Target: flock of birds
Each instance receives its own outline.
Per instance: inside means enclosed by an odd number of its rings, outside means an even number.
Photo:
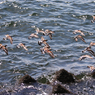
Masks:
[[[42,40],[38,41],[38,45],[40,45],[44,44],[44,47],[42,48],[40,48],[42,54],[48,53],[46,54],[49,54],[52,58],[56,58],[55,57],[52,51],[51,52],[51,47],[50,46],[47,42],[48,40],[43,37],[44,36],[49,36],[49,37],[52,41],[52,34],[54,34],[54,31],[48,30],[50,29],[43,30],[39,30],[39,28],[37,28],[36,31],[36,33],[32,33],[28,38],[28,39],[35,38],[39,38],[38,34],[41,33],[44,35],[42,37],[41,35],[41,39]],[[82,37],[86,35],[80,30],[75,30],[74,29],[73,34],[79,33],[81,34],[74,37],[75,41],[79,41],[77,40],[80,39],[85,43],[86,43],[85,39]],[[95,45],[95,43],[91,42],[89,46],[85,48],[82,52],[83,54],[86,50],[87,51],[92,55],[95,57],[95,55],[94,51],[90,48]],[[9,36],[8,34],[4,36],[6,37],[2,39],[4,40],[10,40],[10,43],[13,44],[13,39],[10,35]],[[5,47],[8,45],[4,45],[0,44],[0,49],[2,49],[8,56],[8,49]],[[24,43],[20,43],[16,46],[19,48],[21,47],[27,51],[28,51],[28,50]],[[82,60],[86,58],[91,58],[92,59],[94,58],[89,55],[83,55],[78,59],[81,60]],[[90,21],[93,23],[95,22],[95,16],[91,16],[93,17],[93,20]],[[92,71],[93,67],[95,69],[93,66],[88,66]]]
[[[48,53],[46,54],[49,54],[53,59],[55,57],[52,51],[51,50],[50,45],[47,43],[48,39],[47,41],[43,36],[48,36],[49,36],[52,41],[52,34],[54,34],[54,31],[52,31],[48,29],[44,30],[46,31],[42,30],[38,30],[40,29],[38,27],[36,30],[36,33],[32,33],[28,38],[28,39],[35,38],[39,38],[38,34],[41,33],[44,35],[42,36],[41,35],[41,39],[42,40],[38,41],[38,45],[40,45],[44,44],[44,47],[42,48],[40,48],[42,54]],[[5,38],[2,39],[5,40],[10,40],[10,43],[13,44],[13,40],[12,36],[11,36],[7,34],[6,36],[5,34]],[[8,49],[5,47],[8,45],[4,45],[0,44],[0,49],[2,49],[8,56]],[[27,51],[28,51],[28,50],[24,43],[20,43],[16,46],[19,48],[21,47]]]
[[[94,42],[90,42],[89,46],[85,48],[82,52],[83,54],[86,50],[87,51],[92,55],[92,56],[91,56],[87,54],[88,55],[83,55],[78,59],[80,60],[84,60],[82,59],[88,58],[93,59],[93,57],[91,57],[94,56],[95,58],[95,54],[94,51],[90,48],[93,46],[95,46],[95,43]],[[74,34],[79,33],[81,34],[74,37],[75,41],[78,41],[78,39],[81,39],[85,44],[86,42],[83,36],[85,36],[85,34],[80,30],[76,30],[72,33]],[[91,71],[95,70],[95,67],[91,66],[86,66],[89,68],[90,68]],[[95,16],[91,16],[93,17],[93,20],[90,21],[93,23],[95,22]]]
[[[80,33],[82,35],[78,35],[74,37],[75,41],[79,41],[77,40],[80,39],[85,43],[86,43],[85,39],[82,37],[86,35],[81,31],[80,30],[76,30],[72,33],[77,34],[75,33]],[[85,48],[82,52],[83,54],[86,50],[87,51],[95,57],[95,55],[94,51],[90,48],[95,45],[95,43],[91,42],[89,46]],[[94,59],[89,55],[84,55],[80,57],[79,60],[86,59],[84,58],[89,58]]]

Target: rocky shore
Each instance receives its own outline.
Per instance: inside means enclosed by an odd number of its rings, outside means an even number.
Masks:
[[[7,91],[2,90],[2,89],[1,87],[2,92],[1,90],[0,95],[85,95],[87,94],[85,93],[90,93],[86,95],[92,95],[93,95],[95,87],[94,88],[95,83],[94,79],[95,73],[94,71],[91,73],[79,79],[79,77],[78,79],[79,75],[75,76],[75,75],[69,72],[64,69],[60,69],[59,71],[55,72],[54,79],[53,77],[52,81],[48,82],[50,83],[48,84],[39,83],[38,80],[36,80],[29,75],[28,74],[21,77],[18,81],[18,85],[12,89],[6,90]],[[80,86],[80,90],[79,88]],[[89,88],[89,92],[88,90]],[[93,94],[90,94],[91,93]]]

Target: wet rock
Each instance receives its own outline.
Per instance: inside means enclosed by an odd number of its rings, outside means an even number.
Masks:
[[[28,75],[26,75],[22,77],[19,81],[19,83],[27,83],[25,84],[33,83],[37,82],[35,79]]]
[[[72,94],[72,92],[71,92],[64,87],[59,84],[55,85],[53,87],[52,93],[54,94],[58,94],[67,93]]]
[[[72,73],[70,73],[64,69],[60,69],[62,70],[57,71],[55,75],[55,79],[53,80],[57,80],[63,83],[70,83],[73,82],[71,83],[75,82],[75,81],[74,77]]]

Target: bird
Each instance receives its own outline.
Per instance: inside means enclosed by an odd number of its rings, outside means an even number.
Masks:
[[[74,37],[75,41],[79,41],[78,40],[79,37],[85,44],[86,42],[82,36],[80,35],[78,35]]]
[[[54,34],[54,31],[52,31],[48,29],[47,30],[46,28],[45,33],[50,34],[48,33]]]
[[[8,56],[8,49],[5,47],[8,45],[4,45],[0,44],[0,49],[2,49]]]
[[[45,31],[41,30],[40,31],[38,27],[36,30],[36,34],[41,33],[44,35],[45,35]]]
[[[90,68],[91,71],[95,70],[95,67],[93,66],[88,66],[86,67]]]
[[[41,41],[38,41],[38,43],[40,46],[43,42],[43,44],[48,46],[49,47],[50,47],[47,42],[49,40],[44,39],[43,35],[41,38]]]
[[[91,47],[89,47],[85,48],[82,52],[83,54],[86,50],[87,51],[93,55],[95,58],[95,54],[94,51],[91,50]]]
[[[27,38],[29,39],[34,38],[32,37],[39,38],[39,37],[37,34],[33,33]]]
[[[28,50],[25,45],[24,43],[19,43],[17,46],[18,48],[23,47],[23,50],[24,48],[27,52]]]
[[[48,29],[45,30],[45,35],[49,35],[49,36],[52,41],[52,34],[54,34],[54,31],[52,31]]]
[[[93,17],[93,20],[90,21],[93,23],[95,22],[95,16],[91,16]]]
[[[83,55],[78,59],[81,60],[87,58],[89,58],[94,59],[89,55]]]
[[[89,47],[94,46],[95,44],[95,43],[91,42]]]
[[[47,46],[45,46],[42,48],[40,48],[42,54],[45,54],[45,51],[50,50],[52,49],[46,45]]]
[[[52,58],[56,58],[55,57],[52,51],[48,50],[45,52],[48,53]]]
[[[42,54],[48,53],[46,54],[49,54],[52,58],[56,58],[55,57],[52,51],[49,51],[52,49],[50,47],[46,46],[40,49]]]
[[[87,47],[81,52],[84,53],[86,51],[91,50],[91,47]]]
[[[2,39],[4,40],[9,39],[11,44],[13,44],[13,38],[9,35],[8,34],[4,36],[6,36],[7,37]]]
[[[75,30],[74,29],[73,34],[79,33],[83,36],[85,36],[85,34],[80,30]]]

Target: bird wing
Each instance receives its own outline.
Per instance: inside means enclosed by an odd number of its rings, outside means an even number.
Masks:
[[[52,35],[53,34],[49,33],[49,36],[52,41]]]
[[[41,37],[41,41],[44,41],[45,40],[43,36]]]
[[[91,50],[87,51],[90,53],[94,56],[95,56],[95,53]]]
[[[52,51],[49,51],[48,53],[53,59],[55,57]]]
[[[78,59],[81,60],[87,58],[84,56],[82,56]]]
[[[81,35],[76,36],[82,40],[82,41],[86,43],[84,39]]]
[[[27,51],[29,50],[25,47],[27,46],[22,47]]]
[[[13,43],[13,39],[11,38],[9,38],[11,45]]]
[[[8,56],[8,49],[6,48],[2,50],[5,52]]]

